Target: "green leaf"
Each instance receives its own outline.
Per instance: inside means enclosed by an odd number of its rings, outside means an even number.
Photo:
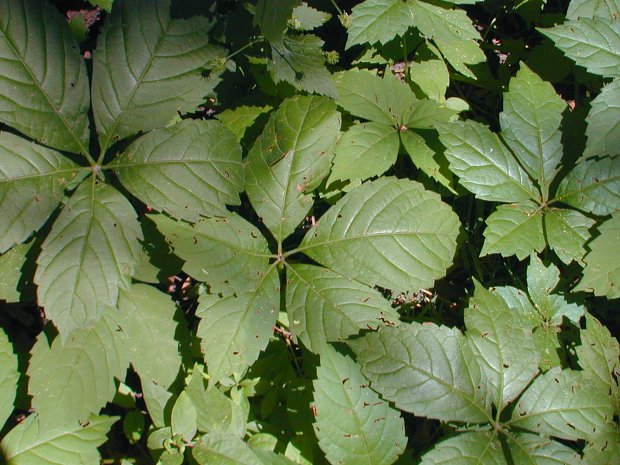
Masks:
[[[475,292],[464,315],[470,343],[490,386],[488,390],[497,409],[501,410],[521,393],[538,372],[539,356],[531,330],[524,323],[524,319],[508,307],[500,297],[476,283]]]
[[[471,120],[464,122],[456,122],[449,124],[438,125],[441,143],[446,147],[445,155],[450,163],[450,170],[460,178],[460,183],[482,200],[501,202],[512,202],[533,199],[537,199],[539,195],[527,174],[514,158],[510,151],[503,145],[497,135],[493,133],[485,126]]]
[[[519,400],[508,423],[513,426],[525,428],[546,435],[550,435],[569,440],[588,439],[593,439],[609,430],[613,416],[613,407],[608,393],[589,382],[582,371],[563,370],[559,367],[555,367],[536,379]]]
[[[90,102],[87,72],[76,42],[65,20],[53,5],[35,0],[11,0],[2,2],[0,6],[0,120],[41,143],[57,149],[88,154],[89,124],[87,114]]]
[[[202,75],[205,66],[224,53],[221,48],[209,44],[209,21],[206,17],[197,16],[187,19],[174,19],[170,15],[171,0],[159,0],[155,2],[144,0],[126,0],[116,3],[97,41],[97,47],[93,55],[93,75],[92,96],[94,116],[99,135],[100,146],[103,152],[116,141],[139,132],[164,127],[177,114],[194,110],[215,85],[211,79],[205,79]]]
[[[64,207],[43,244],[35,277],[38,288],[39,304],[44,307],[47,317],[53,320],[64,342],[73,330],[92,326],[102,313],[105,306],[115,306],[119,288],[127,288],[134,266],[138,259],[142,234],[135,212],[128,200],[112,187],[98,182],[92,177],[81,184]]]
[[[233,213],[223,218],[204,218],[192,225],[184,222],[172,220],[162,215],[154,215],[149,217],[156,223],[158,228],[173,247],[176,255],[185,260],[184,271],[198,281],[206,282],[217,292],[234,290],[240,292],[246,289],[252,289],[257,281],[263,278],[269,265],[268,261],[271,256],[265,238],[256,227],[239,216]]]
[[[327,341],[342,341],[364,329],[375,329],[382,324],[394,324],[398,322],[398,315],[380,293],[369,287],[321,267],[300,264],[288,266],[286,296],[286,305],[289,321],[290,331],[312,351],[317,352]]]
[[[263,36],[269,41],[272,42],[281,38],[287,27],[287,21],[291,18],[294,8],[302,2],[299,0],[281,0],[277,2],[269,0],[258,0],[256,6],[254,17],[254,25],[259,27]]]
[[[536,435],[527,433],[508,434],[508,443],[514,463],[522,464],[549,465],[584,465],[590,462],[583,462],[578,452],[568,446],[556,441]]]
[[[173,435],[179,435],[185,441],[191,441],[197,430],[197,410],[187,393],[183,390],[177,399],[171,413],[171,426]]]
[[[504,257],[515,255],[521,260],[529,255],[534,251],[541,252],[545,247],[545,238],[543,230],[543,213],[533,201],[525,201],[515,204],[500,205],[486,220],[487,227],[484,231],[485,240],[480,255],[482,256],[494,253],[499,253]]]
[[[590,251],[584,259],[586,265],[583,272],[583,277],[577,286],[573,291],[585,291],[592,292],[598,296],[605,296],[609,299],[620,298],[620,251],[617,245],[620,240],[620,214],[616,213],[608,220],[599,226],[599,234],[589,245]]]
[[[350,70],[337,74],[336,79],[336,85],[338,92],[337,104],[354,116],[389,125],[399,128],[404,122],[404,115],[410,111],[413,104],[417,99],[408,85],[398,79],[391,73],[387,73],[381,78],[365,70]]]
[[[246,191],[251,204],[278,241],[281,241],[292,233],[311,208],[314,200],[311,193],[328,173],[331,166],[331,150],[339,134],[341,119],[334,102],[324,97],[306,96],[298,96],[284,101],[276,112],[272,114],[262,134],[252,147],[246,159]]]
[[[162,428],[170,424],[169,412],[168,408],[171,403],[172,395],[166,388],[157,384],[152,380],[146,379],[142,379],[141,384],[144,400],[151,420],[155,427]]]
[[[349,464],[389,465],[404,451],[407,442],[404,429],[404,422],[399,413],[367,386],[367,381],[361,374],[357,365],[350,357],[342,355],[326,344],[320,351],[320,365],[317,369],[317,379],[313,381],[314,389],[314,403],[317,413],[314,428],[321,447],[330,463]]]
[[[304,1],[302,4],[294,8],[289,24],[296,30],[308,31],[321,26],[331,18],[330,14],[311,7]]]
[[[0,301],[4,300],[8,303],[35,301],[34,297],[35,293],[34,286],[29,280],[34,272],[34,263],[28,259],[28,254],[33,243],[32,242],[25,244],[20,244],[15,246],[5,253],[0,256]]]
[[[400,132],[400,137],[402,144],[414,165],[424,173],[450,190],[451,192],[456,193],[453,188],[453,177],[448,168],[448,162],[444,155],[437,152],[428,146],[424,138],[415,132],[407,130]]]
[[[408,2],[401,0],[367,0],[353,7],[350,19],[352,24],[347,29],[348,36],[345,48],[349,48],[355,45],[367,43],[372,45],[378,42],[384,44],[388,42],[397,36],[403,36],[413,24],[413,17],[409,7]]]
[[[396,162],[400,145],[398,134],[394,127],[380,123],[369,122],[352,125],[339,140],[334,150],[335,154],[332,171],[329,178],[329,183],[341,180],[348,180],[357,178],[363,180],[383,174]]]
[[[197,427],[199,431],[208,433],[215,432],[230,433],[239,438],[243,438],[246,432],[246,419],[247,415],[241,406],[234,402],[216,388],[205,389],[203,381],[203,373],[194,367],[194,371],[185,391],[191,400],[197,411]]]
[[[620,156],[613,158],[607,157],[599,160],[591,159],[578,163],[567,175],[559,185],[556,199],[578,209],[597,215],[608,215],[620,209]]]
[[[600,437],[596,442],[587,444],[584,450],[584,462],[590,465],[614,465],[620,461],[620,430],[617,426],[613,431]]]
[[[477,432],[466,432],[442,441],[436,444],[433,449],[423,455],[420,465],[445,465],[458,463],[460,465],[477,465],[481,464],[490,465],[506,465],[506,461],[503,454],[500,441],[495,432],[489,431],[479,431]]]
[[[336,89],[332,81],[331,74],[325,66],[325,59],[322,48],[324,44],[323,40],[312,34],[301,34],[297,35],[286,35],[271,44],[273,60],[267,63],[268,69],[275,83],[286,81],[298,89],[310,93],[315,93],[331,97],[336,97]]]
[[[582,259],[586,252],[585,248],[585,244],[590,238],[589,230],[596,222],[575,210],[550,208],[545,211],[544,220],[544,224],[547,240],[550,246],[564,263],[568,264],[573,260],[582,263]]]
[[[554,41],[556,46],[579,65],[585,67],[589,72],[609,77],[620,77],[620,22],[616,19],[609,19],[598,17],[591,19],[582,17],[577,20],[570,20],[561,25],[546,29],[539,29],[539,31]]]
[[[427,99],[423,99],[418,101],[413,102],[403,115],[403,125],[407,128],[430,129],[434,129],[437,124],[446,123],[452,120],[457,112],[433,100]],[[401,131],[404,129],[401,127]]]
[[[118,334],[121,323],[119,312],[114,308],[108,307],[96,325],[89,329],[76,330],[64,342],[57,336],[50,345],[44,333],[41,333],[31,351],[30,365],[28,369],[29,383],[29,393],[32,397],[32,404],[38,414],[40,424],[50,428],[57,425],[69,425],[79,421],[84,421],[92,414],[97,414],[114,396],[116,389],[114,378],[123,381],[129,362],[124,334]]]
[[[493,79],[486,63],[486,56],[478,44],[475,40],[454,40],[446,41],[436,38],[434,40],[447,62],[458,72],[469,78],[476,80],[480,77],[486,77],[489,79]]]
[[[502,137],[529,174],[536,180],[541,188],[544,199],[548,199],[549,191],[549,186],[558,170],[563,154],[560,126],[562,122],[562,113],[567,107],[566,103],[557,95],[552,85],[539,77],[522,63],[519,72],[510,81],[509,91],[504,96],[504,102],[503,111],[500,115],[500,124],[502,128]]]
[[[235,374],[241,375],[258,357],[260,352],[266,347],[276,321],[280,305],[279,284],[277,268],[272,266],[262,278],[255,284],[255,288],[237,296],[228,296],[199,306],[197,312],[201,319],[196,335],[203,340],[201,346],[204,353],[211,382],[215,383],[227,376]]]
[[[101,458],[97,448],[107,440],[106,436],[112,425],[117,421],[117,417],[95,416],[91,417],[82,425],[77,422],[64,426],[45,427],[41,425],[37,414],[30,416],[10,431],[4,438],[0,444],[0,452],[9,465],[99,465]]]
[[[78,166],[57,152],[35,144],[6,132],[0,132],[0,157],[2,161],[0,168],[0,214],[4,220],[0,224],[0,252],[4,252],[14,245],[25,241],[31,233],[41,227],[57,207],[62,199],[66,185],[75,176]]]
[[[186,120],[170,127],[153,131],[131,144],[112,166],[117,173],[121,182],[129,191],[143,202],[156,210],[165,212],[176,218],[196,222],[201,216],[225,216],[228,212],[225,205],[240,205],[239,192],[243,190],[243,168],[241,162],[241,150],[233,134],[216,121],[204,121]]]
[[[255,121],[263,114],[270,111],[272,107],[268,105],[263,106],[242,106],[232,109],[225,110],[217,115],[218,120],[230,131],[235,135],[238,142],[242,139],[247,129],[252,126]]]
[[[460,223],[452,210],[442,202],[437,194],[425,190],[421,184],[412,181],[383,177],[373,182],[368,182],[344,196],[319,219],[318,224],[307,232],[299,249],[316,261],[340,274],[360,281],[372,286],[376,285],[395,290],[415,290],[433,286],[434,280],[442,277],[452,262]]]
[[[480,35],[476,30],[471,20],[463,9],[452,9],[438,5],[433,2],[414,0],[408,0],[407,3],[410,9],[410,14],[413,19],[413,23],[424,36],[434,39],[439,39],[445,41],[458,41],[471,39],[475,40],[480,39]]]
[[[172,253],[172,248],[166,243],[165,238],[158,230],[154,222],[148,216],[141,216],[140,223],[144,238],[142,245],[139,260],[134,270],[133,279],[139,281],[155,284],[167,282],[169,277],[177,275],[181,272],[183,261]]]
[[[362,365],[362,372],[371,382],[371,386],[386,399],[394,402],[397,408],[414,414],[444,421],[473,422],[490,422],[490,406],[486,396],[486,379],[466,339],[458,330],[432,324],[413,323],[408,325],[402,324],[398,327],[382,327],[379,331],[349,342],[357,356],[357,361]]]
[[[434,59],[419,62],[414,62],[410,64],[410,75],[411,81],[429,98],[440,102],[444,97],[450,81],[448,68],[442,60]]]
[[[144,433],[145,429],[145,416],[138,410],[130,410],[126,415],[123,421],[123,431],[127,439],[131,445],[136,444],[140,439]]]
[[[152,381],[165,388],[169,387],[177,377],[182,361],[182,355],[189,344],[189,338],[184,317],[169,296],[151,286],[143,284],[134,284],[126,291],[121,291],[119,298],[118,306],[121,313],[120,320],[121,327],[127,339],[126,345],[129,359],[134,369],[143,382]]]
[[[4,330],[0,327],[0,429],[14,410],[14,402],[17,390],[17,384],[19,377],[17,358],[13,351],[13,347]]]
[[[611,395],[616,413],[620,404],[620,388],[617,380],[620,374],[620,346],[617,339],[611,336],[609,330],[590,314],[586,312],[586,328],[580,331],[581,345],[576,350],[580,364],[584,371],[585,376]]]
[[[565,17],[568,19],[576,20],[581,17],[589,18],[600,17],[611,19],[618,18],[620,17],[620,3],[616,0],[571,0]]]
[[[600,93],[591,103],[591,107],[587,117],[588,125],[586,131],[587,142],[584,151],[584,156],[588,157],[608,155],[620,155],[620,79],[616,79],[602,88]]]
[[[224,433],[214,432],[203,436],[193,449],[192,456],[199,465],[264,465],[251,448],[240,439],[233,435]]]

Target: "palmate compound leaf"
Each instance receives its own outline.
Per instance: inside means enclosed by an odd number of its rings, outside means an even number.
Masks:
[[[16,389],[19,376],[17,361],[17,357],[13,352],[13,347],[7,336],[2,328],[0,328],[0,429],[14,410],[14,402],[16,394]]]
[[[491,132],[486,126],[470,120],[470,121],[441,124],[437,126],[442,144],[446,147],[445,157],[450,161],[450,169],[460,178],[459,183],[475,194],[477,198],[488,201],[505,202],[512,202],[538,199],[539,194],[524,169],[520,166],[511,153],[500,140],[497,135]]]
[[[608,157],[600,159],[591,159],[578,163],[563,179],[558,187],[556,199],[578,209],[597,215],[608,215],[620,209],[620,155],[613,158]]]
[[[507,443],[509,447],[513,459],[513,463],[517,464],[548,465],[593,465],[588,462],[583,461],[578,452],[571,448],[557,441],[534,434],[525,433],[507,434],[508,439]]]
[[[436,444],[433,449],[423,455],[420,465],[447,465],[451,464],[468,465],[507,465],[497,433],[490,431],[478,431],[476,432],[466,432],[442,441]]]
[[[590,251],[584,259],[586,265],[583,272],[583,277],[577,286],[573,291],[585,291],[592,292],[598,296],[605,296],[609,299],[620,298],[620,255],[618,245],[620,238],[620,213],[615,213],[611,218],[600,225],[598,230],[600,234],[589,245]]]
[[[27,372],[30,379],[28,389],[41,426],[52,427],[56,425],[72,425],[85,420],[92,414],[97,414],[114,395],[116,391],[114,378],[124,380],[129,361],[125,338],[122,329],[121,315],[116,308],[108,307],[100,319],[92,328],[76,330],[64,341],[58,336],[49,344],[45,334],[41,333],[31,351],[30,365]]]
[[[559,367],[555,367],[535,379],[518,401],[512,414],[512,418],[507,424],[511,426],[520,427],[545,435],[554,436],[569,440],[577,440],[581,439],[594,440],[598,437],[613,429],[613,410],[612,401],[608,393],[595,383],[589,380],[583,371],[563,370]]]
[[[142,284],[134,284],[126,291],[121,291],[119,296],[118,305],[120,312],[119,323],[127,339],[126,346],[130,363],[143,382],[153,382],[158,385],[168,389],[177,376],[182,363],[183,353],[189,351],[189,336],[185,319],[169,296],[151,286]]]
[[[584,157],[611,155],[620,155],[620,79],[616,79],[603,87],[600,93],[591,103],[591,107],[587,117],[588,125],[586,129],[586,135],[587,139],[584,151]]]
[[[158,229],[172,246],[176,255],[185,261],[182,270],[198,281],[208,283],[213,292],[232,293],[254,288],[256,283],[262,279],[269,266],[269,258],[273,256],[269,251],[266,239],[256,227],[236,214],[220,218],[204,218],[193,225],[185,222],[172,220],[163,215],[153,215],[149,217],[156,223]]]
[[[0,441],[0,457],[4,457],[8,465],[99,465],[101,458],[97,448],[107,440],[107,434],[113,424],[117,421],[118,417],[92,416],[81,424],[76,421],[68,425],[55,425],[48,427],[41,425],[37,414],[33,414],[15,427]]]
[[[213,88],[216,82],[212,77],[206,78],[202,75],[213,61],[224,54],[222,49],[209,43],[208,31],[211,25],[206,17],[197,16],[187,19],[172,18],[171,13],[171,0],[120,0],[115,2],[112,12],[98,38],[97,47],[93,55],[93,76],[92,97],[95,122],[98,130],[101,149],[105,150],[118,140],[142,131],[163,127],[177,114],[194,110]]]
[[[346,48],[361,44],[367,43],[372,45],[378,42],[384,44],[396,37],[404,35],[413,24],[413,19],[412,12],[409,7],[408,2],[401,0],[367,0],[353,7],[350,19],[352,24],[347,29],[348,36],[346,44]]]
[[[123,153],[112,166],[117,173],[121,182],[129,191],[143,202],[156,210],[162,210],[176,218],[196,222],[202,216],[225,216],[228,212],[226,205],[238,205],[240,201],[238,193],[243,190],[243,168],[241,162],[241,150],[233,134],[216,121],[185,120],[173,126],[153,131],[135,141]]]
[[[549,185],[557,172],[563,153],[560,127],[562,120],[562,112],[567,108],[567,104],[558,96],[550,83],[544,81],[522,63],[516,76],[510,80],[509,90],[504,96],[504,108],[500,116],[500,123],[502,130],[502,136],[517,158],[540,187],[544,198],[547,199],[549,195]]]
[[[576,210],[566,209],[549,208],[545,211],[544,220],[544,226],[548,243],[550,247],[564,263],[568,264],[573,260],[582,263],[586,252],[585,248],[585,244],[590,238],[589,230],[596,222]]]
[[[488,391],[496,408],[501,411],[507,404],[515,399],[538,373],[539,355],[531,329],[527,328],[527,323],[520,315],[509,308],[502,298],[476,283],[475,291],[464,314],[465,324],[468,329],[467,337],[489,384]]]
[[[420,183],[384,177],[375,181],[366,183],[344,196],[320,218],[316,226],[308,231],[299,249],[314,260],[338,273],[370,285],[377,285],[394,290],[416,290],[434,285],[434,280],[443,276],[454,255],[459,225],[458,218],[436,193],[426,191]]]
[[[41,227],[57,207],[63,197],[66,184],[75,176],[77,165],[57,152],[25,140],[7,132],[0,132],[0,215],[3,219],[0,223],[0,253],[3,253],[11,247],[26,240],[31,233]]]
[[[432,324],[413,323],[408,325],[402,324],[398,327],[384,327],[361,338],[349,342],[362,368],[362,372],[371,382],[371,386],[386,399],[394,402],[397,408],[422,416],[447,421],[470,422],[491,422],[491,410],[484,373],[465,337],[458,330]]]
[[[65,342],[73,330],[91,327],[99,318],[105,307],[116,305],[119,288],[127,288],[134,266],[138,260],[142,235],[135,211],[127,199],[111,186],[97,181],[93,175],[78,187],[59,215],[42,245],[42,251],[37,260],[38,266],[35,276],[38,292],[39,304],[44,307],[47,317],[52,319],[62,338]]]
[[[387,465],[393,463],[404,450],[407,442],[404,429],[404,422],[398,411],[394,409],[368,386],[368,381],[362,376],[356,363],[349,357],[340,354],[329,345],[324,345],[320,350],[320,365],[317,369],[317,379],[313,381],[314,391],[314,405],[317,411],[314,427],[321,448],[330,462],[345,465]]]
[[[325,268],[301,264],[292,264],[287,267],[286,306],[289,319],[290,331],[309,349],[316,353],[327,341],[342,341],[364,329],[374,329],[384,324],[398,324],[398,315],[391,307],[388,301],[376,290]]]
[[[220,299],[200,301],[197,314],[201,319],[197,332],[205,358],[211,383],[215,383],[228,376],[236,374],[241,375],[258,357],[260,352],[266,347],[276,322],[280,304],[280,283],[276,265],[272,265],[260,279],[254,283],[253,288],[235,296],[226,296]]]
[[[45,145],[66,151],[88,153],[89,135],[88,111],[90,98],[86,67],[80,55],[79,48],[65,20],[53,5],[35,0],[8,0],[0,2],[0,120]]]
[[[539,29],[539,31],[551,39],[560,50],[579,65],[584,67],[592,73],[608,77],[620,77],[620,20],[597,17],[592,19],[582,18],[567,21],[563,24],[547,29]]]
[[[246,191],[251,204],[278,241],[285,239],[298,226],[313,204],[312,192],[330,171],[333,146],[339,134],[341,118],[334,102],[328,98],[312,96],[297,96],[284,101],[276,112],[272,114],[260,137],[256,141],[245,160],[246,164]]]

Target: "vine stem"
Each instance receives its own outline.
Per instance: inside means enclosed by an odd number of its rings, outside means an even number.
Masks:
[[[331,0],[331,2],[334,7],[337,11],[340,16],[341,14],[342,16],[343,12],[340,8],[335,1],[336,0]]]

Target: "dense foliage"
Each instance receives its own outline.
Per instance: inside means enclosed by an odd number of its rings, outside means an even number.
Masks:
[[[620,346],[613,334],[619,327],[620,241],[620,3],[616,0],[529,1],[423,0],[200,2],[161,0],[70,1],[2,0],[0,4],[0,419],[0,462],[16,465],[171,464],[575,464],[620,464]]]

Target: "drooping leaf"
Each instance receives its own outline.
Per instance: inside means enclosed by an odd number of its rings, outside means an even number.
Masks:
[[[404,122],[404,115],[411,111],[412,104],[417,100],[412,90],[403,82],[399,80],[391,73],[387,73],[381,78],[365,70],[350,70],[337,74],[336,79],[336,85],[338,92],[337,104],[353,115],[362,118],[396,127],[400,127]]]
[[[330,463],[349,464],[389,465],[404,451],[406,444],[404,429],[404,422],[398,411],[391,408],[387,402],[380,399],[376,393],[367,386],[367,381],[361,374],[357,365],[350,357],[341,355],[327,344],[320,349],[320,365],[317,369],[317,379],[313,381],[314,389],[314,403],[317,412],[314,427],[320,445]]]
[[[552,264],[546,267],[536,254],[530,255],[530,262],[527,271],[527,277],[528,291],[533,303],[540,308],[546,299],[558,285],[560,278],[560,273],[558,268]]]
[[[197,431],[197,410],[187,393],[183,390],[176,400],[171,413],[171,427],[173,435],[178,435],[184,440],[188,442],[192,440]]]
[[[261,115],[271,110],[272,107],[268,105],[262,106],[244,106],[246,105],[231,109],[227,109],[217,115],[218,120],[230,131],[235,134],[237,141],[241,141],[246,131],[256,120]]]
[[[576,20],[581,17],[588,18],[601,17],[610,19],[619,18],[620,16],[620,3],[616,0],[572,0],[570,1],[566,15],[566,19]]]
[[[445,154],[450,163],[450,169],[460,178],[459,182],[466,188],[475,194],[477,198],[488,201],[509,202],[537,199],[539,195],[527,174],[516,161],[508,149],[502,144],[497,135],[493,133],[486,127],[479,123],[469,120],[465,122],[456,122],[438,126],[441,142],[446,148]]]
[[[592,73],[610,77],[620,77],[620,22],[615,19],[609,19],[598,17],[591,19],[582,17],[577,20],[570,20],[561,25],[546,29],[539,29],[539,31],[551,39],[559,49],[563,51],[569,58]]]
[[[420,465],[447,465],[452,463],[462,465],[476,465],[484,463],[486,465],[506,465],[506,461],[504,457],[499,439],[496,433],[489,431],[479,431],[477,432],[466,432],[442,441],[436,444],[432,450],[424,454]]]
[[[0,132],[0,208],[0,214],[2,218],[0,225],[0,253],[4,252],[14,245],[23,242],[34,231],[41,227],[56,208],[63,196],[65,187],[75,175],[78,166],[57,152],[25,140],[7,132]]]
[[[109,185],[98,182],[94,176],[81,184],[64,207],[43,244],[35,277],[38,288],[39,304],[44,307],[47,317],[53,321],[64,341],[74,329],[91,327],[107,306],[115,306],[119,288],[127,288],[134,266],[138,259],[142,234],[135,212],[128,200],[115,189]]]
[[[299,249],[316,261],[342,275],[356,279],[369,285],[376,285],[395,290],[415,290],[432,286],[435,280],[443,276],[454,254],[459,225],[457,217],[446,204],[442,203],[437,194],[424,190],[421,184],[412,181],[383,177],[373,182],[368,182],[348,193],[319,220],[317,226],[308,231]]]
[[[400,0],[365,0],[365,1],[353,7],[350,19],[351,23],[347,31],[348,35],[345,48],[349,48],[355,45],[367,43],[372,45],[378,42],[384,45],[395,37],[404,35],[413,24],[413,20],[412,13],[407,2]]]
[[[324,97],[306,96],[298,96],[284,101],[276,112],[272,114],[262,134],[253,146],[246,159],[246,191],[252,205],[277,240],[281,241],[293,232],[312,206],[313,200],[311,193],[328,173],[331,165],[331,150],[339,134],[341,119],[334,102]]]
[[[539,356],[531,330],[524,325],[524,319],[510,309],[502,299],[477,283],[474,295],[471,299],[464,315],[468,338],[490,385],[489,392],[497,409],[502,409],[521,393],[538,372]]]
[[[254,18],[254,25],[259,27],[263,36],[269,41],[272,42],[281,38],[287,27],[287,21],[291,18],[294,8],[301,3],[301,0],[281,0],[277,2],[269,0],[258,0],[255,11]]]
[[[140,284],[134,284],[126,291],[121,291],[119,298],[118,305],[120,312],[120,325],[127,339],[126,343],[129,360],[143,382],[151,381],[167,389],[177,377],[182,361],[182,355],[184,351],[188,350],[189,340],[185,319],[169,296],[148,285]]]
[[[215,85],[211,79],[205,79],[202,74],[209,63],[222,55],[222,49],[209,44],[209,22],[206,17],[197,16],[187,19],[173,18],[170,12],[171,0],[125,0],[116,3],[97,41],[97,47],[93,55],[93,76],[92,97],[95,122],[98,130],[101,150],[105,150],[116,141],[139,132],[164,127],[178,112],[183,113],[194,110]]]
[[[525,201],[514,204],[500,205],[486,220],[487,227],[484,231],[485,240],[480,255],[482,256],[493,253],[499,253],[505,257],[515,255],[521,260],[529,255],[534,251],[541,252],[545,247],[545,238],[543,228],[543,215],[537,204],[531,201]]]
[[[284,81],[289,83],[298,89],[310,93],[315,93],[331,97],[336,97],[336,90],[330,73],[325,66],[325,57],[323,53],[323,40],[312,34],[301,34],[297,35],[286,35],[271,44],[272,50],[272,60],[266,64],[275,84]]]
[[[446,41],[436,38],[434,40],[447,62],[458,72],[471,79],[477,80],[479,76],[484,77],[492,77],[486,63],[486,56],[476,41],[472,39],[466,40],[454,40]]]
[[[425,174],[455,193],[453,186],[453,177],[451,172],[448,168],[448,162],[444,155],[434,151],[426,142],[423,137],[413,131],[400,131],[400,138],[403,146],[414,165],[418,168]]]
[[[262,279],[269,265],[268,261],[271,256],[265,238],[256,227],[236,214],[221,218],[204,218],[192,225],[184,222],[174,221],[162,215],[151,216],[158,228],[166,237],[173,247],[175,254],[184,260],[183,270],[198,281],[206,282],[217,292],[233,290],[239,292],[246,288],[251,289],[258,280]]]
[[[556,441],[536,435],[527,433],[508,434],[508,443],[514,463],[523,464],[531,463],[537,465],[583,465],[590,462],[583,462],[578,452],[568,446]]]
[[[101,458],[97,448],[107,440],[107,434],[117,417],[95,416],[90,417],[83,425],[77,422],[65,426],[57,425],[46,427],[41,425],[38,417],[35,413],[15,427],[5,436],[0,444],[0,455],[3,455],[8,464],[15,465],[99,465]]]
[[[587,157],[609,155],[620,155],[620,79],[616,79],[602,88],[600,93],[591,103],[591,107],[587,117],[588,125],[586,131],[587,142],[584,151],[584,156]]]
[[[13,352],[13,347],[3,329],[0,327],[0,429],[2,427],[14,409],[14,399],[15,401],[17,383],[19,376],[17,358]]]
[[[480,35],[476,30],[471,20],[463,9],[450,9],[432,2],[416,0],[408,0],[407,3],[410,9],[415,27],[419,29],[422,34],[429,38],[438,39],[445,41],[452,41],[473,40],[480,39]]]
[[[587,439],[593,439],[610,429],[613,416],[612,400],[607,393],[588,380],[584,373],[579,371],[563,370],[559,367],[555,367],[538,377],[529,387],[518,401],[509,424],[540,433],[570,440]]]
[[[121,182],[130,192],[152,208],[165,212],[176,218],[196,222],[201,216],[225,216],[228,212],[225,205],[238,205],[240,201],[238,193],[243,189],[243,168],[241,162],[241,150],[232,133],[215,121],[185,120],[175,125],[154,131],[140,138],[129,146],[113,165]]]
[[[391,167],[396,161],[400,144],[397,131],[393,127],[380,123],[369,122],[352,125],[339,140],[334,150],[333,166],[328,182],[353,179],[357,178],[362,180],[381,175]]]
[[[541,188],[544,199],[548,199],[549,191],[549,185],[556,174],[563,155],[560,126],[562,121],[562,112],[567,108],[567,104],[558,96],[550,83],[544,81],[528,68],[525,64],[521,64],[521,68],[515,77],[510,80],[509,90],[504,96],[504,108],[500,116],[503,138],[530,175],[536,180]]]
[[[435,59],[419,62],[414,62],[410,64],[410,77],[412,82],[429,98],[439,101],[444,97],[449,84],[449,72],[445,63],[441,60]]]
[[[586,315],[586,328],[580,332],[581,345],[576,348],[579,362],[584,371],[585,376],[601,387],[605,392],[609,392],[614,403],[614,410],[617,411],[620,404],[620,388],[617,380],[620,375],[620,346],[617,339],[612,337],[608,329],[604,326],[594,317],[588,313]]]
[[[44,333],[39,336],[31,352],[30,364],[28,369],[29,383],[29,393],[32,397],[32,404],[38,414],[38,420],[41,425],[51,428],[57,425],[72,425],[80,421],[85,421],[92,414],[97,414],[113,397],[116,390],[114,379],[124,380],[129,361],[124,335],[117,334],[120,323],[119,312],[114,308],[108,307],[98,322],[92,328],[76,330],[64,341],[58,336],[49,344]]]
[[[490,408],[488,404],[484,374],[466,339],[458,330],[429,324],[412,323],[408,325],[402,324],[398,327],[384,327],[359,339],[349,342],[357,356],[357,361],[362,365],[362,372],[371,382],[371,386],[386,399],[394,402],[397,408],[422,416],[448,421],[471,422],[484,422],[490,420]]]
[[[594,225],[595,221],[575,210],[569,209],[560,209],[550,208],[546,210],[544,217],[544,224],[547,240],[550,246],[564,263],[568,264],[573,260],[581,263],[586,252],[585,247],[585,243],[589,240],[590,236],[589,229]]]
[[[171,402],[173,394],[164,387],[151,380],[145,379],[141,380],[143,396],[149,415],[149,416],[155,427],[162,428],[170,424],[169,417],[168,406]]]
[[[286,297],[290,328],[293,334],[298,338],[311,350],[317,352],[327,341],[342,341],[364,329],[375,328],[383,324],[394,324],[398,322],[398,315],[379,292],[360,283],[344,277],[327,269],[310,265],[288,265]]]
[[[614,158],[608,157],[599,160],[591,159],[577,164],[567,175],[559,185],[556,199],[575,207],[597,215],[605,215],[610,214],[619,209],[620,201],[620,155]]]
[[[589,245],[590,251],[584,259],[586,265],[583,272],[583,278],[574,290],[592,292],[598,296],[605,296],[609,299],[620,298],[620,251],[617,245],[620,238],[620,213],[616,213],[608,220],[603,223],[599,228],[600,235],[595,238]]]
[[[254,288],[236,296],[227,296],[209,303],[200,305],[197,311],[201,319],[196,335],[202,339],[201,347],[204,353],[211,382],[215,383],[227,376],[241,374],[258,358],[260,352],[266,347],[279,311],[279,283],[277,269],[273,265],[256,284]]]
[[[47,2],[39,2],[35,0],[7,0],[0,3],[0,120],[45,145],[61,150],[88,154],[89,126],[87,113],[89,108],[90,98],[86,68],[80,55],[78,46],[65,20],[54,7]]]

